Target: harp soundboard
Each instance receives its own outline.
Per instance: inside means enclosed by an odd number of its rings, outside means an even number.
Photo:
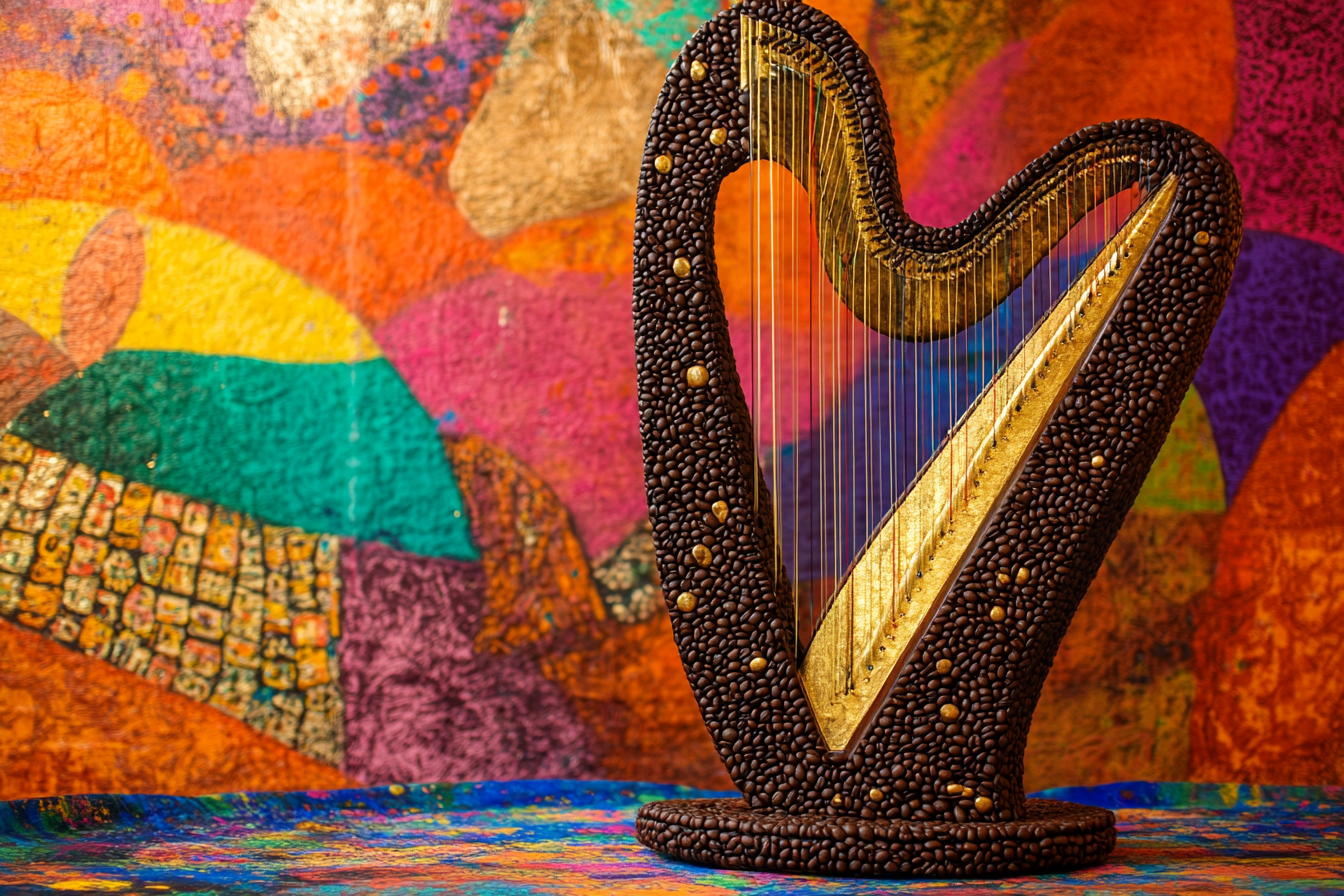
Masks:
[[[636,823],[640,841],[671,856],[721,867],[857,875],[986,876],[1068,868],[1100,861],[1115,845],[1114,817],[1106,810],[1024,797],[1021,768],[1030,719],[1059,642],[1156,456],[1201,358],[1229,285],[1241,235],[1240,194],[1229,162],[1201,138],[1165,121],[1117,121],[1083,129],[1031,163],[960,224],[940,229],[914,223],[902,207],[885,104],[865,55],[833,20],[800,3],[748,0],[711,20],[688,43],[669,74],[651,122],[636,202],[634,300],[639,398],[649,512],[674,636],[704,720],[742,800],[665,801],[644,806]],[[729,321],[714,252],[715,203],[723,179],[748,164],[753,208],[750,316]]]

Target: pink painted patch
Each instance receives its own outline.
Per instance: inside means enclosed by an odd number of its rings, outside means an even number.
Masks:
[[[1236,5],[1237,59],[1237,104],[1235,124],[1228,151],[1243,192],[1246,227],[1310,239],[1344,253],[1344,93],[1344,5],[1328,0],[1287,5],[1269,0],[1243,0]]]
[[[590,558],[615,547],[647,513],[636,399],[630,283],[626,278],[608,280],[597,274],[565,273],[542,285],[508,272],[494,272],[462,283],[410,307],[377,331],[376,338],[427,410],[444,423],[501,445],[539,472],[569,509]]]
[[[907,212],[918,222],[931,226],[946,227],[961,221],[1000,188],[1017,167],[1005,151],[1007,142],[996,138],[1002,125],[1006,88],[1022,66],[1029,45],[1024,41],[1004,47],[999,55],[987,62],[948,101],[944,114],[944,125],[935,138],[929,152],[931,162],[921,183],[906,196]]]

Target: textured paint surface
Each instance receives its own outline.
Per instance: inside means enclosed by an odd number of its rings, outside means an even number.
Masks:
[[[329,3],[310,0],[10,0],[0,30],[0,418],[54,449],[91,452],[130,476],[257,512],[270,523],[352,535],[339,675],[351,738],[343,777],[225,715],[94,660],[44,642],[16,649],[0,712],[35,724],[8,728],[0,796],[116,789],[188,793],[441,777],[600,775],[720,786],[726,779],[690,694],[643,547],[646,513],[637,427],[630,308],[633,178],[656,83],[687,37],[721,5],[713,0],[480,0]],[[1336,543],[1331,482],[1340,410],[1331,390],[1344,278],[1343,22],[1338,4],[1208,0],[1147,3],[1002,0],[957,4],[888,0],[819,2],[864,45],[885,83],[906,199],[918,220],[946,224],[974,208],[1020,166],[1076,127],[1120,116],[1160,116],[1194,128],[1231,155],[1246,193],[1248,237],[1227,309],[1171,437],[1057,659],[1032,731],[1028,776],[1034,787],[1140,777],[1319,783],[1344,780],[1332,669],[1344,661],[1344,646],[1330,637]],[[718,203],[718,257],[736,325],[749,321],[752,256],[749,181],[739,176]],[[0,621],[16,645],[29,636]]]
[[[1344,438],[1344,425],[1337,413],[1344,395],[1344,346],[1335,346],[1303,380],[1271,428],[1228,513],[1219,550],[1216,580],[1200,615],[1207,620],[1194,639],[1198,685],[1191,730],[1192,772],[1202,778],[1271,776],[1285,780],[1333,780],[1344,772],[1344,682],[1337,673],[1344,638],[1335,622],[1344,606],[1340,586],[1344,579],[1344,489],[1337,452],[1321,449]]]
[[[5,770],[3,788],[8,799],[73,791],[92,793],[121,792],[198,793],[235,790],[240,787],[266,789],[346,787],[355,782],[324,762],[302,755],[243,723],[200,703],[6,623],[0,629],[0,763]]]
[[[430,421],[386,362],[378,359],[355,365],[282,365],[230,356],[128,351],[113,353],[77,378],[53,389],[14,423],[13,432],[99,468],[145,479],[152,484],[223,502],[265,519],[387,543],[428,554],[470,558],[474,556],[456,483]],[[368,459],[361,450],[362,438],[386,447],[383,455]]]
[[[1053,893],[1066,889],[1111,893],[1319,893],[1337,889],[1341,848],[1341,792],[1335,787],[1249,787],[1137,782],[1048,792],[1043,795],[1112,808],[1119,818],[1119,846],[1104,865],[1080,872],[996,881],[925,881],[896,883],[720,871],[669,861],[635,843],[633,819],[638,806],[652,799],[700,797],[708,792],[641,783],[537,781],[273,794],[234,794],[191,799],[164,797],[85,797],[0,804],[0,886],[84,890],[188,890],[196,892],[489,893],[663,893],[699,896],[790,893],[856,894],[898,889],[902,892]]]
[[[455,561],[410,556],[379,545],[369,545],[346,559],[345,578],[350,587],[345,606],[348,635],[341,644],[341,663],[349,671],[344,682],[355,723],[348,733],[347,772],[361,780],[459,780],[483,768],[500,779],[589,775],[594,771],[586,732],[555,685],[543,678],[535,663],[518,656],[506,665],[476,652],[474,642],[483,615],[480,567]],[[523,728],[514,723],[520,717],[533,721]]]

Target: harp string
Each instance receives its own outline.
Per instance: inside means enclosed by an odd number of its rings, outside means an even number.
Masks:
[[[990,402],[997,413],[1005,364],[1025,373],[1032,361],[1016,349],[1103,244],[1114,235],[1149,191],[1136,161],[1069,162],[1063,173],[1069,188],[1056,190],[1007,221],[1007,238],[952,273],[916,261],[917,275],[905,281],[870,278],[870,265],[850,263],[864,252],[859,231],[819,228],[823,214],[837,206],[838,179],[823,177],[822,161],[835,158],[842,138],[838,117],[818,84],[799,91],[782,88],[787,75],[774,68],[770,77],[749,80],[752,133],[750,373],[753,437],[763,473],[754,484],[753,503],[759,515],[768,507],[760,486],[769,488],[776,581],[790,588],[794,653],[805,652],[851,562],[942,444],[951,451],[944,512],[926,503],[900,511],[917,514],[914,536],[923,545],[936,527],[955,527],[968,498],[973,445],[958,423],[978,399]],[[957,333],[918,343],[883,335],[866,326],[865,319],[903,318],[912,307],[923,317],[917,323],[934,332],[936,308],[946,322],[957,312]],[[845,609],[844,638],[832,643],[836,692],[850,688],[856,669],[856,635],[870,617],[852,601]],[[974,324],[969,309],[985,309],[988,285],[1013,281],[1048,241],[1050,245],[1005,302]],[[897,563],[905,544],[897,543],[882,617],[898,616],[909,599]],[[1079,195],[1109,197],[1075,222],[1077,190]],[[791,171],[769,161],[768,147],[794,162]],[[761,61],[752,47],[745,64],[758,69]],[[1128,192],[1116,189],[1121,182],[1135,183]]]

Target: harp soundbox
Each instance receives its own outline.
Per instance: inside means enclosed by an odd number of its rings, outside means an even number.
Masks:
[[[1076,867],[1100,861],[1115,845],[1114,816],[1102,809],[1024,797],[1023,754],[1032,713],[1061,637],[1142,483],[1195,372],[1227,291],[1240,239],[1240,194],[1229,162],[1197,135],[1160,120],[1117,121],[1081,130],[1029,165],[957,226],[921,227],[902,208],[885,105],[866,57],[834,21],[807,6],[781,0],[746,0],[703,26],[672,67],[652,118],[636,201],[634,294],[638,387],[649,512],[675,640],[707,728],[742,799],[650,802],[636,819],[640,841],[670,856],[728,868],[862,875],[986,876]],[[753,207],[750,313],[728,315],[714,254],[716,197],[724,177],[748,163]]]

